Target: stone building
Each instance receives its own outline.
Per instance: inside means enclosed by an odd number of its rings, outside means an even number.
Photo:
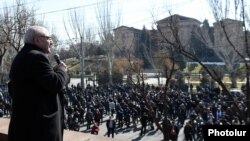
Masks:
[[[127,53],[135,54],[134,53],[135,49],[139,44],[140,37],[141,33],[141,30],[131,27],[121,26],[115,29],[114,28],[115,40],[115,46],[114,51],[113,49],[115,55],[122,56]]]
[[[245,44],[244,41],[244,33],[242,27],[242,22],[236,20],[226,19],[222,21],[214,23],[212,28],[210,27],[207,20],[201,22],[196,19],[175,14],[171,16],[167,17],[156,22],[159,30],[161,31],[155,30],[148,30],[149,35],[151,35],[151,38],[157,38],[158,43],[152,47],[156,48],[151,50],[155,51],[160,47],[156,47],[162,45],[162,39],[160,33],[161,32],[169,41],[173,42],[177,39],[174,36],[178,35],[182,46],[184,46],[188,51],[192,50],[196,52],[199,57],[203,57],[204,61],[221,61],[219,57],[215,54],[229,46],[229,43],[225,35],[222,27],[220,23],[222,23],[225,25],[228,36],[236,48],[241,49],[238,51],[242,52]],[[140,36],[143,30],[136,29],[132,27],[121,26],[115,29],[115,35],[116,43],[120,48],[115,50],[119,51],[123,51],[128,50],[133,54],[135,49],[140,43]],[[206,25],[211,35],[205,35],[201,28]],[[205,38],[209,38],[210,44],[206,43],[206,41],[202,41],[201,36],[196,34],[203,34]],[[120,52],[121,55],[125,52]],[[157,32],[157,34],[154,33]]]
[[[225,50],[226,47],[227,52],[236,52],[233,50],[234,49],[228,46],[234,46],[240,53],[244,54],[245,50],[244,44],[245,46],[244,39],[243,23],[244,22],[235,20],[229,19],[224,19],[224,20],[217,22],[216,22],[213,24],[214,28],[214,47],[218,50]],[[229,38],[230,42],[228,41]],[[228,39],[227,38],[228,36]]]
[[[159,28],[164,35],[164,36],[168,38],[169,41],[174,42],[175,40],[174,36],[176,32],[177,33],[178,33],[179,38],[183,46],[189,46],[192,35],[196,29],[200,27],[201,23],[201,22],[195,19],[179,15],[176,14],[158,21],[157,20],[158,30]],[[173,28],[174,26],[174,30]]]
[[[195,19],[178,15],[172,15],[172,16],[165,18],[161,20],[157,21],[158,29],[161,29],[162,33],[171,41],[174,41],[173,32],[171,31],[170,24],[174,24],[178,30],[178,34],[183,45],[190,47],[190,40],[195,29],[199,28],[201,24],[201,22]],[[120,26],[122,27],[119,27],[114,30],[116,43],[115,51],[116,53],[121,55],[125,52],[129,52],[133,54],[134,54],[135,49],[139,46],[140,42],[140,38],[142,31],[143,30],[136,29],[132,27]],[[158,41],[156,45],[152,45],[153,47],[152,51],[157,51],[160,47],[161,37],[160,33],[156,30],[148,30],[148,34],[149,34],[151,39],[155,39]]]

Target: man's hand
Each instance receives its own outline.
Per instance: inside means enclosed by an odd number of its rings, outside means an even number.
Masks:
[[[61,61],[60,64],[59,63],[56,67],[55,65],[55,69],[61,69],[66,72],[67,72],[67,67],[65,63]]]

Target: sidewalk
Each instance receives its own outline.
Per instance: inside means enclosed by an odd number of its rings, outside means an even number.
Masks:
[[[139,135],[140,131],[140,127],[135,131],[132,129],[126,129],[118,130],[117,134],[115,134],[114,138],[110,138],[106,136],[104,136],[107,132],[105,119],[104,121],[100,126],[100,130],[98,135],[94,135],[88,132],[85,132],[86,126],[84,126],[81,128],[81,132],[78,132],[66,130],[64,132],[64,141],[162,141],[163,139],[163,137],[162,132],[154,130],[148,130],[146,134],[142,136]],[[0,118],[0,141],[7,141],[7,137],[9,121],[9,118]],[[183,132],[184,128],[181,128],[179,132],[178,139],[178,141],[185,141],[185,137]],[[186,120],[184,124],[185,125],[188,120]]]
[[[99,135],[101,136],[97,135],[94,135],[87,133],[78,132],[66,130],[64,132],[64,141],[125,141],[123,140],[122,140],[114,138],[114,139],[106,137]],[[8,131],[9,119],[7,118],[0,118],[0,141],[7,141],[7,135]]]
[[[140,124],[138,124],[138,126],[136,130],[132,129],[134,128],[130,128],[126,129],[125,127],[121,128],[123,129],[117,128],[117,134],[115,134],[114,139],[119,139],[125,141],[163,141],[163,135],[161,131],[159,129],[158,131],[154,130],[147,129],[146,135],[140,136]],[[106,133],[107,131],[106,124],[105,120],[106,122],[107,117],[105,117],[101,125],[99,126],[100,130],[98,136],[104,136]],[[180,129],[178,137],[178,141],[185,141],[184,130],[184,126]],[[81,127],[81,131],[86,133],[89,131],[86,131],[86,126],[82,126],[84,127]],[[185,125],[188,120],[185,120],[184,125]]]

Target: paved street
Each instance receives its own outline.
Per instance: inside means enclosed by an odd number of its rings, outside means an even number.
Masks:
[[[163,140],[163,136],[161,132],[161,131],[152,130],[148,129],[146,134],[142,136],[138,135],[140,134],[140,125],[138,125],[138,129],[135,131],[134,132],[132,128],[126,129],[124,129],[126,127],[122,127],[124,128],[122,129],[118,129],[118,131],[115,135],[114,139],[117,139],[125,141],[161,141]],[[107,116],[106,118],[105,116],[104,121],[100,126],[100,130],[98,135],[101,136],[105,136],[105,135],[107,131],[106,126],[106,122]],[[178,141],[184,141],[183,130],[183,128],[181,128],[179,134]],[[86,132],[90,134],[89,131],[86,131],[86,126],[84,126],[79,130],[86,133]]]
[[[163,136],[161,132],[159,131],[154,130],[150,130],[148,129],[146,134],[143,136],[139,136],[140,132],[140,125],[138,125],[138,129],[135,131],[134,132],[132,128],[126,130],[124,129],[118,129],[118,133],[116,134],[115,135],[114,139],[110,138],[109,140],[107,136],[103,136],[105,135],[107,130],[106,127],[106,122],[105,120],[109,117],[105,117],[104,120],[104,121],[100,126],[100,131],[98,135],[93,135],[88,131],[86,131],[86,126],[81,127],[80,131],[84,133],[86,133],[82,135],[75,133],[69,131],[65,132],[65,141],[72,141],[72,139],[76,140],[91,141],[110,141],[108,140],[115,141],[163,141]],[[7,118],[0,118],[0,134],[2,133],[7,134],[7,130],[9,123],[9,119]],[[184,139],[183,132],[183,128],[181,128],[179,132],[179,134],[178,141],[185,141]]]

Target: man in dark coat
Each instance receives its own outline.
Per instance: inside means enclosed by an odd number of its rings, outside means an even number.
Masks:
[[[186,141],[192,141],[193,139],[193,134],[194,132],[192,124],[191,126],[191,121],[188,121],[184,127],[184,133]]]
[[[108,129],[107,134],[109,138],[111,133],[112,137],[113,138],[114,138],[114,134],[116,126],[116,122],[115,121],[112,117],[113,116],[110,116],[106,123],[107,131]]]
[[[178,128],[176,123],[174,119],[173,119],[171,124],[171,128],[170,132],[169,130],[170,134],[169,136],[170,140],[175,141],[177,141],[179,132],[179,128]]]
[[[40,26],[32,26],[26,32],[24,40],[25,45],[17,55],[13,61],[10,72],[10,78],[9,89],[12,100],[12,112],[9,126],[8,137],[8,141],[63,141],[63,95],[62,90],[67,81],[66,66],[63,62],[58,62],[58,65],[53,68],[48,59],[48,54],[50,53],[53,42],[47,29]]]

